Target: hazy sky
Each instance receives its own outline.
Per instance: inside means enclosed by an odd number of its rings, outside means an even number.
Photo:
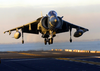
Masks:
[[[1,45],[3,42],[4,44],[9,43],[16,43],[21,42],[21,38],[17,40],[13,38],[15,31],[11,33],[13,34],[9,35],[11,36],[7,35],[10,33],[3,34],[4,31],[10,29],[20,26],[35,20],[39,17],[41,16],[41,10],[44,16],[51,10],[55,10],[58,14],[60,16],[64,16],[64,18],[63,19],[67,21],[80,26],[85,27],[89,29],[89,31],[84,34],[79,38],[73,38],[74,41],[87,40],[91,40],[100,39],[100,0],[0,0],[0,37],[1,42],[0,40]],[[31,34],[24,34],[25,42],[43,42],[44,40],[45,39],[41,38],[41,34],[37,35]],[[54,42],[63,41],[69,41],[69,32],[65,32],[67,33],[58,34],[57,37],[54,38]],[[75,31],[75,29],[74,28],[73,31],[73,35]]]
[[[69,6],[82,6],[91,5],[100,4],[100,1],[98,0],[1,0],[0,3],[1,7],[12,7],[21,6],[25,7],[30,6],[43,6],[47,5],[50,6],[52,5],[56,7],[60,6],[58,7]],[[55,4],[56,4],[56,5],[55,6]]]

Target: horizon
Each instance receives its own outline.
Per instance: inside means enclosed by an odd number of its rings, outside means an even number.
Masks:
[[[54,41],[54,44],[57,43],[55,44],[60,43],[65,43],[66,42],[70,44],[74,43],[79,42],[93,42],[100,41],[100,39],[93,39],[89,40],[75,40],[71,43],[69,42],[71,41]],[[24,45],[20,42],[14,42],[10,43],[0,43],[0,45],[8,45],[16,44],[20,44]],[[44,43],[40,41],[41,42],[26,42],[23,44],[36,44],[41,43],[39,44],[44,44]]]

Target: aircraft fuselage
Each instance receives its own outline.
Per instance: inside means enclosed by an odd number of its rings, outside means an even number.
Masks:
[[[44,38],[48,38],[50,34],[52,36],[49,38],[53,38],[56,34],[56,32],[57,30],[62,28],[62,23],[63,25],[62,20],[62,18],[57,16],[57,13],[54,11],[50,11],[47,16],[42,17],[40,23],[38,25],[38,31],[39,29],[44,36],[42,37]]]

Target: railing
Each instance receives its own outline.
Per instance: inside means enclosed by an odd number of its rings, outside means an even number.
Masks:
[[[51,49],[51,51],[62,51],[71,52],[75,52],[88,53],[100,53],[100,51],[99,51],[95,50],[97,51],[85,50],[79,50],[73,49],[75,50],[69,49]]]

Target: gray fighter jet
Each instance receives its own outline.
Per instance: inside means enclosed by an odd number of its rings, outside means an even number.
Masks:
[[[48,11],[50,12],[45,16],[43,16],[34,21],[27,24],[23,25],[19,27],[14,28],[6,31],[3,33],[9,32],[9,35],[12,33],[10,32],[16,30],[16,34],[15,32],[14,37],[15,39],[19,39],[21,36],[22,33],[22,45],[24,43],[23,34],[24,33],[28,33],[39,34],[39,31],[42,35],[42,38],[44,38],[44,44],[46,45],[48,41],[48,44],[53,44],[53,39],[56,35],[57,34],[70,31],[70,42],[72,42],[71,34],[72,28],[75,28],[76,30],[75,34],[74,32],[74,37],[78,37],[82,36],[84,32],[88,31],[88,29],[84,28],[68,22],[64,20],[62,20],[63,16],[61,17],[57,16],[57,14],[53,9],[52,11]],[[21,32],[19,32],[19,29],[21,29]]]

